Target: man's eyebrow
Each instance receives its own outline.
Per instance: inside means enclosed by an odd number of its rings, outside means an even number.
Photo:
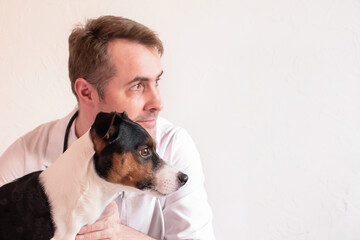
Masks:
[[[128,85],[129,85],[136,82],[145,82],[150,80],[149,78],[145,77],[144,77],[138,76],[140,77],[135,77],[133,80],[128,83]],[[164,71],[162,70],[160,74],[155,78],[158,79],[159,79],[163,73]]]
[[[158,80],[162,75],[164,71],[162,70],[161,72],[157,77]]]

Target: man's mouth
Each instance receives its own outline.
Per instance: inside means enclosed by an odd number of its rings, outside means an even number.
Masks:
[[[152,129],[156,127],[156,119],[150,119],[146,120],[142,120],[136,121],[136,122],[146,129]]]

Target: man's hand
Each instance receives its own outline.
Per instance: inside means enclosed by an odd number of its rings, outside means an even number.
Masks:
[[[116,202],[112,201],[105,209],[103,213],[95,223],[88,225],[81,228],[75,240],[132,240],[130,239],[139,240],[156,240],[148,236],[129,227],[120,224],[118,209]]]
[[[99,240],[104,239],[113,240],[117,240],[121,239],[120,236],[120,222],[117,204],[113,200],[105,209],[103,213],[95,223],[82,227],[76,237],[76,240]]]

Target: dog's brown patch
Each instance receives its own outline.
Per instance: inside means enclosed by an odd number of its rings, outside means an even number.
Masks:
[[[153,139],[149,137],[150,138],[146,138],[145,144],[151,148],[157,149],[156,148],[156,143]]]
[[[136,159],[133,153],[129,153],[121,154],[114,153],[113,155],[112,166],[109,172],[107,177],[107,181],[117,184],[122,184],[127,186],[136,187],[136,184],[140,182],[145,179],[153,179],[153,165],[152,161],[150,161],[145,163],[140,161]]]
[[[96,131],[90,131],[90,135],[93,143],[94,145],[94,149],[97,154],[100,154],[104,148],[105,148],[106,144],[103,139],[98,136],[95,132]]]

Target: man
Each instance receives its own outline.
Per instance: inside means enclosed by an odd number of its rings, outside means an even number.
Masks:
[[[63,144],[71,144],[88,130],[93,122],[97,112],[126,111],[130,118],[144,127],[157,142],[157,150],[160,156],[170,164],[189,175],[189,181],[183,188],[166,198],[160,200],[162,211],[158,208],[156,199],[150,196],[131,192],[121,193],[106,209],[98,221],[93,224],[82,227],[76,239],[152,239],[148,236],[159,239],[162,233],[160,217],[163,212],[165,223],[165,239],[214,239],[211,221],[212,217],[203,184],[204,180],[199,156],[192,140],[184,130],[174,126],[163,118],[157,118],[163,106],[158,87],[159,81],[163,71],[159,60],[163,52],[163,45],[157,36],[148,28],[131,20],[112,16],[104,16],[99,18],[88,21],[84,27],[78,27],[74,29],[69,38],[69,73],[72,89],[78,101],[78,108],[64,118],[42,125],[19,139],[9,147],[0,158],[0,185],[33,171],[44,169],[57,159],[63,151]]]

